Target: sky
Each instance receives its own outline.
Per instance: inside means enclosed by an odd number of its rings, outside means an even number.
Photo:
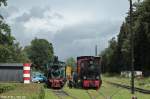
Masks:
[[[6,21],[11,27],[12,33],[15,37],[17,42],[20,42],[21,46],[30,45],[31,39],[32,41],[35,37],[42,38],[46,39],[53,44],[55,55],[59,56],[60,60],[64,60],[70,57],[74,57],[86,55],[94,55],[95,51],[95,45],[97,45],[99,53],[105,49],[108,45],[108,41],[113,37],[117,37],[118,32],[119,34],[120,27],[126,16],[129,8],[129,4],[128,0],[8,0],[8,6],[0,9],[0,13],[4,16]]]

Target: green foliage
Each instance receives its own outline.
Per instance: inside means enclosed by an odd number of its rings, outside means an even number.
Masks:
[[[69,57],[66,61],[66,64],[69,66],[75,66],[76,64],[76,62],[74,58],[73,57]]]
[[[105,72],[118,72],[119,70],[119,68],[116,68],[116,64],[115,64],[117,60],[116,54],[118,53],[116,53],[117,51],[116,47],[117,49],[117,43],[115,39],[116,38],[112,38],[109,42],[109,48],[106,48],[105,51],[104,50],[101,54],[103,60],[102,61],[103,66],[102,67],[102,71]]]
[[[69,66],[71,66],[74,71],[76,68],[76,62],[74,58],[73,57],[69,57],[66,61],[66,65]]]
[[[133,25],[132,25],[134,36],[134,52],[135,66],[135,70],[150,71],[150,45],[149,47],[150,43],[150,0],[145,0],[142,2],[136,2],[134,5],[133,20]],[[128,15],[125,19],[125,23],[124,21],[120,29],[120,30],[116,43],[110,42],[109,47],[105,49],[106,50],[102,52],[103,62],[103,72],[116,72],[123,70],[130,70],[131,66],[131,38],[129,23],[129,19],[130,15]]]
[[[9,26],[5,23],[4,24],[4,20],[2,19],[0,19],[0,44],[5,45],[11,45],[15,42],[12,41],[14,41],[14,37],[12,36],[11,35],[11,31]]]
[[[32,62],[35,67],[37,67],[37,69],[41,69],[42,70],[46,69],[45,66],[46,68],[46,64],[47,64],[52,60],[53,56],[53,48],[52,44],[47,41],[48,40],[43,39],[39,39],[35,38],[36,39],[32,40],[31,45],[26,47],[25,46],[25,51],[27,54],[27,55]]]
[[[20,62],[24,63],[25,62],[29,62],[29,60],[26,55],[23,51],[21,47],[19,47],[19,44],[15,44],[11,46],[7,45],[0,45],[0,62],[5,63],[15,63]]]
[[[5,23],[4,19],[0,14],[0,62],[4,63],[8,62],[6,63],[11,62],[27,62],[29,60],[26,56],[22,49],[19,45],[19,43],[14,43],[15,38],[11,35],[11,30],[8,24]],[[5,7],[7,3],[6,1],[8,0],[0,0],[0,7],[3,3],[4,5]]]
[[[0,0],[0,8],[2,5],[7,6],[7,0]],[[0,20],[4,18],[3,17],[0,13]]]
[[[0,45],[0,62],[11,62],[12,60],[12,56],[11,53],[12,55],[11,51],[11,47],[10,46],[6,46]]]
[[[5,6],[7,6],[7,0],[0,0],[0,8],[2,4]]]

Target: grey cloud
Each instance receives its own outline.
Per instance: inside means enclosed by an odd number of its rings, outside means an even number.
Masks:
[[[18,16],[15,20],[19,22],[25,22],[30,21],[28,20],[32,17],[39,18],[43,18],[44,15],[43,15],[46,9],[47,8],[33,7],[27,12],[25,12],[20,16]]]
[[[10,7],[1,8],[0,11],[0,15],[1,13],[3,17],[7,18],[13,15],[13,14],[18,12],[19,10],[19,9],[13,6],[8,6]]]
[[[21,15],[17,17],[13,20],[14,22],[11,26],[13,35],[15,35],[16,39],[24,46],[29,44],[31,40],[35,37],[41,38],[45,38],[51,42],[53,43],[56,55],[60,56],[61,60],[71,56],[76,57],[76,56],[85,55],[94,55],[94,47],[96,43],[99,47],[99,51],[103,50],[108,44],[108,40],[114,36],[118,34],[120,26],[128,9],[128,0],[43,0],[9,0],[8,5],[16,6],[15,7],[9,8],[9,7],[0,11],[0,13],[3,13],[5,17],[9,17],[9,16],[13,15],[13,13],[21,11],[17,8],[23,9],[28,11],[21,14]],[[93,15],[95,19],[94,20],[98,22],[93,22],[88,23],[86,22],[71,26],[66,26],[61,30],[59,30],[56,34],[51,31],[47,30],[38,31],[37,33],[27,33],[23,24],[28,21],[32,18],[40,18],[38,19],[44,18],[44,12],[48,10],[51,14],[47,17],[50,19],[56,18],[61,19],[64,17],[59,13],[67,14],[65,13],[73,14],[74,16],[74,12],[77,16],[80,16],[80,14],[85,12]],[[55,11],[52,10],[53,8]],[[49,6],[51,6],[51,10],[50,7]],[[99,21],[102,20],[104,21]]]
[[[11,26],[12,33],[15,37],[17,42],[18,42],[23,46],[30,44],[30,42],[35,36],[31,34],[33,33],[28,33],[26,32],[24,27],[22,23],[16,23],[12,25]]]
[[[99,47],[99,51],[101,51],[105,48],[107,47],[108,43],[107,43],[110,38],[118,34],[119,31],[118,31],[120,27],[121,21],[114,21],[114,22],[107,20],[109,21],[102,21],[95,23],[86,23],[75,26],[70,27],[66,28],[61,31],[58,32],[55,36],[54,40],[53,40],[55,47],[54,46],[57,55],[62,57],[61,58],[61,59],[68,58],[66,57],[72,56],[74,57],[82,55],[94,55],[94,46],[97,44]]]
[[[63,15],[62,15],[59,13],[55,12],[51,17],[50,15],[50,18],[54,18],[63,19],[64,18]]]
[[[109,36],[115,33],[117,33],[117,31],[119,27],[121,22],[120,21],[116,21],[112,22],[109,20],[107,21],[101,21],[94,23],[86,23],[80,24],[73,26],[67,27],[60,31],[58,31],[58,32],[55,36],[56,42],[60,40],[62,40],[66,43],[67,42],[69,42],[73,40],[82,39],[91,39],[99,37],[107,38]]]
[[[46,11],[50,11],[48,12],[53,14],[50,14],[49,19],[52,20],[53,18],[57,18],[62,19],[63,17],[62,15],[56,12],[50,10],[50,7],[43,7],[45,8],[39,7],[32,7],[31,9],[17,17],[12,21],[14,21],[12,25],[11,23],[11,26],[12,32],[15,37],[17,40],[18,41],[20,42],[22,46],[28,45],[32,39],[36,37],[48,39],[50,42],[52,39],[53,34],[52,31],[46,30],[40,31],[42,30],[37,31],[37,33],[29,32],[27,32],[25,26],[24,28],[24,23],[29,21],[32,18],[40,18],[38,19],[44,18],[44,14]]]
[[[31,15],[25,12],[26,13],[23,13],[20,17],[19,15],[16,19],[15,17],[15,22],[24,22],[28,21],[31,17]]]
[[[15,21],[22,22],[26,22],[30,20],[30,18],[40,18],[38,19],[44,18],[44,14],[47,10],[49,13],[52,13],[52,14],[51,14],[48,16],[46,16],[50,19],[59,18],[57,19],[61,19],[64,17],[62,15],[56,12],[52,12],[54,13],[51,12],[53,11],[50,9],[51,8],[47,6],[43,7],[34,6],[33,8],[32,6],[32,8],[27,11],[29,12],[25,12],[21,15],[17,17],[16,17]]]
[[[37,17],[42,18],[43,16],[43,12],[44,12],[49,9],[51,8],[45,7],[46,8],[41,8],[37,6],[35,6],[31,8],[30,11],[30,15],[34,16],[32,17]]]

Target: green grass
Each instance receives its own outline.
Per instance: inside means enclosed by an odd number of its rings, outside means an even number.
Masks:
[[[65,90],[66,92],[74,97],[77,97],[79,99],[90,99],[90,98],[87,93],[86,90],[82,89],[78,89],[72,88],[71,89],[65,86],[64,88],[64,92]]]
[[[125,89],[118,87],[116,87],[105,82],[104,81],[100,89],[98,90],[91,90],[93,89],[88,90],[90,94],[96,98],[97,99],[110,99],[111,96],[111,99],[131,99],[132,95],[130,91],[130,90]],[[67,87],[65,87],[64,90],[70,94],[78,98],[79,99],[90,99],[89,95],[87,94],[86,90],[82,89],[73,89],[75,88],[70,89]],[[135,95],[136,97],[137,95],[138,99],[150,99],[150,95],[143,94],[136,92]]]
[[[0,99],[2,95],[3,96],[14,96],[14,97],[19,96],[26,97],[23,99],[59,99],[59,97],[55,95],[52,91],[52,89],[48,89],[43,87],[45,85],[41,84],[25,84],[17,83],[14,89],[8,91],[1,94],[0,95]],[[111,85],[103,81],[103,83],[100,89],[98,90],[91,90],[93,89],[88,90],[89,93],[96,99],[110,99],[110,97],[112,97],[111,99],[131,99],[132,95],[130,91],[130,90],[125,89]],[[90,99],[90,97],[87,92],[87,90],[82,89],[78,89],[74,88],[71,89],[66,86],[62,89],[70,95],[77,98],[78,99]],[[135,95],[136,97],[137,95],[138,99],[150,99],[150,95],[143,94],[136,92]],[[72,98],[68,96],[65,96],[61,99],[72,99]],[[110,78],[111,77],[107,78],[103,78],[108,80],[112,80],[115,78]],[[12,85],[10,84],[5,84],[8,85]],[[11,99],[9,98],[4,98],[7,99]]]
[[[111,96],[111,99],[131,99],[132,95],[133,96],[130,91],[131,90],[129,90],[122,88],[111,85],[105,82],[104,81],[100,89],[98,90],[91,90],[93,89],[88,90],[89,93],[94,97],[96,98],[94,99],[110,99]],[[87,92],[87,90],[82,89],[78,89],[74,88],[71,89],[66,86],[62,89],[65,91],[69,94],[77,98],[78,99],[90,99],[90,97]],[[58,99],[58,97],[50,90],[48,90],[46,94],[47,97],[44,99]],[[150,99],[150,95],[144,94],[137,92],[136,91],[135,96],[137,96],[138,99]],[[71,99],[71,97],[63,97],[63,99]],[[110,79],[108,78],[107,78],[108,80]],[[112,81],[112,78],[111,79]]]
[[[130,78],[126,78],[118,76],[112,76],[114,77],[106,76],[102,76],[102,79],[106,81],[109,81],[121,84],[130,85],[131,79]],[[150,78],[136,78],[135,81],[135,86],[141,88],[149,90],[150,88]]]
[[[8,91],[13,90],[16,88],[17,84],[13,83],[12,84],[8,83],[0,83],[0,93],[3,93]]]
[[[60,99],[49,89],[45,89],[45,99]]]
[[[13,90],[7,91],[9,92],[5,92],[1,94],[0,93],[0,97],[4,96],[7,97],[11,97],[9,96],[16,97],[25,97],[25,99],[44,99],[45,93],[45,91],[43,85],[39,84],[24,84],[18,83],[15,89]]]
[[[125,89],[118,87],[116,87],[105,82],[103,82],[103,84],[99,90],[98,93],[103,94],[102,96],[101,94],[101,98],[100,97],[96,99],[105,99],[107,98],[105,97],[111,97],[112,95],[112,98],[110,99],[131,99],[132,95],[130,91],[130,90]],[[137,95],[138,99],[150,99],[150,95],[140,93],[136,92],[135,95],[136,97]]]

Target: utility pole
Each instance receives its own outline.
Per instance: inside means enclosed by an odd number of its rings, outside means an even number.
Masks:
[[[97,56],[97,45],[95,45],[95,56]]]
[[[134,36],[132,27],[133,23],[133,17],[132,12],[133,14],[133,9],[132,0],[130,0],[130,26],[131,40],[131,92],[133,95],[135,91],[134,84]]]

